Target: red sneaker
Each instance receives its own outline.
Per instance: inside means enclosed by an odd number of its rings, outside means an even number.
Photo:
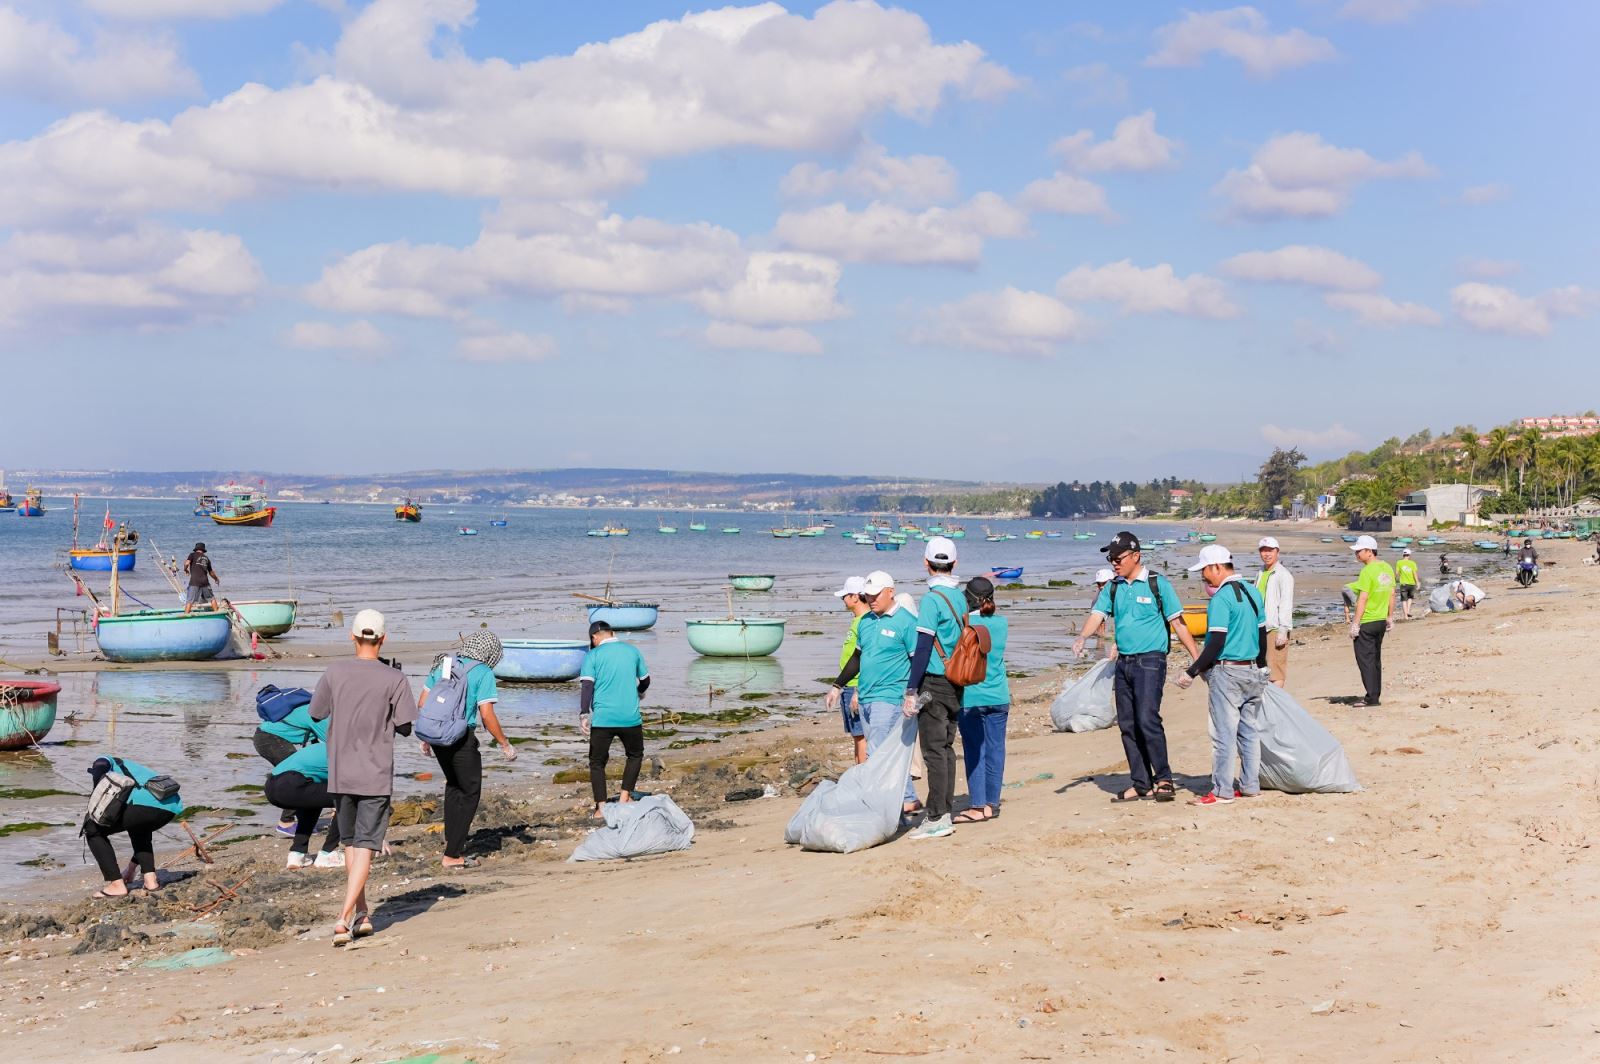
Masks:
[[[1230,804],[1234,801],[1234,798],[1220,796],[1214,792],[1210,792],[1203,796],[1192,799],[1189,804],[1199,806],[1212,806]]]
[[[1246,794],[1235,788],[1234,795],[1234,799],[1246,799],[1255,798],[1260,796],[1259,792],[1251,794]]]

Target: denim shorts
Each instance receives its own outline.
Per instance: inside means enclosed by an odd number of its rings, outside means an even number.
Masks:
[[[846,687],[841,691],[840,704],[843,726],[846,733],[855,737],[863,737],[865,733],[863,720],[859,708],[855,705],[857,689],[852,687]]]

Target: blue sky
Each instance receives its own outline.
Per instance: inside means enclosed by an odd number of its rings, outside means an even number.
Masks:
[[[1324,457],[1412,430],[1590,408],[1600,302],[1592,176],[1600,159],[1592,55],[1600,8],[1579,1],[1309,0],[1235,7],[1150,4],[806,4],[697,9],[654,3],[579,5],[482,0],[0,0],[0,144],[0,347],[10,396],[31,396],[49,420],[4,419],[3,465],[352,471],[437,467],[631,465],[1029,480],[1105,476],[1238,476],[1279,443]]]

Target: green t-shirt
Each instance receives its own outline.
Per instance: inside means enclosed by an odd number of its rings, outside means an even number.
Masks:
[[[494,703],[498,701],[497,683],[492,668],[473,659],[463,659],[452,666],[453,671],[470,662],[471,670],[467,674],[467,703],[463,710],[467,728],[476,728],[480,721],[479,707],[483,702]],[[441,670],[436,668],[431,670],[424,682],[424,688],[429,690],[438,683],[441,677]]]
[[[1363,567],[1356,581],[1347,587],[1358,597],[1364,590],[1368,595],[1367,606],[1360,618],[1360,623],[1387,620],[1395,585],[1395,573],[1388,563],[1375,559]]]
[[[1419,585],[1418,569],[1414,560],[1410,558],[1403,558],[1395,563],[1394,570],[1398,585]]]
[[[304,747],[275,766],[270,775],[276,776],[288,772],[297,772],[314,782],[326,782],[329,776],[327,748],[324,744],[315,743]]]
[[[869,615],[869,611],[853,618],[841,651],[839,662],[839,667],[841,671],[857,649],[859,638],[859,629],[862,618]],[[850,681],[847,687],[858,688],[859,684],[859,675]]]
[[[962,707],[982,707],[1008,705],[1011,701],[1004,659],[1004,655],[1008,634],[1008,620],[1003,615],[997,614],[985,617],[976,611],[969,615],[970,624],[988,629],[991,640],[991,649],[986,658],[985,678],[982,682],[962,688]]]

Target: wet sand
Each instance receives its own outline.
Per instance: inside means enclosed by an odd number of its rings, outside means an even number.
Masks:
[[[1359,692],[1348,641],[1337,627],[1301,630],[1291,655],[1290,691],[1341,740],[1366,790],[1354,796],[1268,796],[1218,809],[1106,802],[1126,780],[1116,733],[1050,734],[1047,709],[1064,676],[1039,672],[1016,682],[1004,816],[939,841],[899,841],[852,856],[803,854],[782,845],[782,826],[800,802],[791,785],[818,764],[845,765],[836,721],[819,715],[666,757],[649,788],[672,793],[698,822],[693,851],[629,864],[564,865],[580,830],[581,785],[533,793],[509,781],[498,786],[479,823],[483,867],[445,877],[433,870],[428,825],[396,829],[397,854],[376,867],[379,935],[342,954],[327,944],[342,874],[280,869],[285,842],[264,839],[221,849],[211,872],[182,881],[165,902],[6,904],[0,1033],[16,1053],[40,1060],[81,1058],[83,1045],[160,1060],[282,1059],[289,1048],[330,1060],[385,1059],[429,1052],[470,1060],[860,1060],[905,1055],[940,1059],[1387,1060],[1591,1059],[1596,1055],[1593,905],[1600,889],[1590,847],[1600,671],[1587,649],[1599,612],[1600,570],[1576,564],[1589,545],[1557,542],[1540,549],[1553,563],[1532,590],[1514,590],[1507,572],[1477,580],[1491,595],[1481,610],[1401,624],[1387,642],[1385,705],[1367,712],[1329,701]],[[1174,766],[1185,786],[1204,790],[1209,761],[1203,691],[1167,691]],[[140,964],[212,939],[242,955],[202,972],[157,972]],[[174,903],[205,904],[250,871],[261,877],[175,938]],[[726,805],[721,794],[757,781],[776,784],[780,798]]]

